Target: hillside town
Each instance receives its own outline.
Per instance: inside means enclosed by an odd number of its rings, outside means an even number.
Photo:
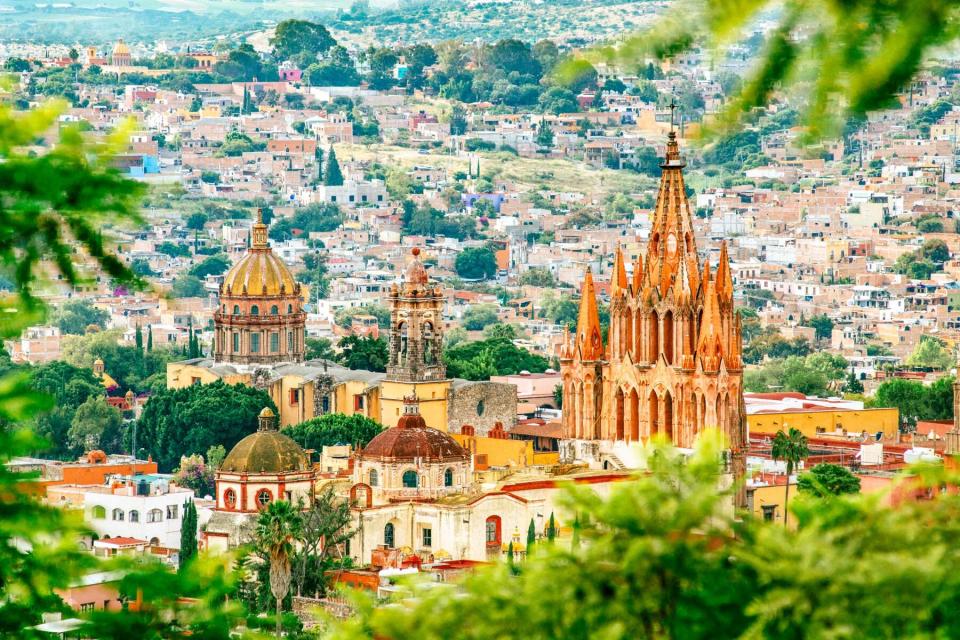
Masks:
[[[247,576],[236,598],[279,630],[284,609],[288,638],[326,628],[318,608],[345,619],[357,611],[342,589],[359,589],[380,599],[408,596],[410,574],[443,584],[501,562],[522,567],[540,546],[579,543],[581,515],[569,510],[569,486],[609,499],[651,466],[649,446],[664,442],[690,457],[708,433],[719,432],[724,513],[796,529],[789,504],[828,469],[887,507],[916,497],[902,484],[919,462],[944,465],[960,452],[954,381],[960,332],[960,110],[954,107],[960,67],[948,60],[926,65],[886,108],[846,122],[835,138],[809,141],[797,103],[777,95],[733,134],[710,137],[766,40],[767,23],[721,56],[697,46],[669,59],[645,58],[630,67],[568,55],[596,43],[586,36],[396,44],[307,21],[289,20],[234,40],[0,43],[0,63],[10,79],[1,94],[17,111],[58,109],[36,136],[18,144],[37,157],[78,144],[104,150],[107,169],[141,198],[136,220],[96,218],[97,245],[115,253],[133,281],[105,271],[96,253],[67,256],[80,276],[45,275],[31,291],[50,308],[6,338],[0,371],[23,374],[57,404],[34,421],[45,443],[6,461],[18,490],[84,521],[74,546],[103,561],[119,556],[176,570],[200,554],[230,558]],[[92,570],[56,593],[65,605],[34,620],[36,633],[72,634],[90,613],[151,606],[141,592],[132,603],[123,591],[124,569]],[[298,523],[288,592],[272,592],[274,551],[264,551],[264,516],[287,509]],[[15,264],[3,263],[0,289],[18,292]],[[800,453],[783,453],[787,436]]]

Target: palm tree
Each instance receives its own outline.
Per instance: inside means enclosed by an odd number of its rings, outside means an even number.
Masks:
[[[270,503],[259,515],[256,527],[256,543],[259,550],[267,554],[269,561],[269,578],[271,592],[276,601],[276,635],[279,640],[282,631],[281,616],[282,602],[289,590],[292,579],[291,559],[294,549],[294,544],[299,530],[301,515],[288,501],[276,501]]]
[[[787,478],[784,511],[784,526],[787,527],[789,492],[789,479],[798,464],[809,456],[809,450],[806,436],[796,428],[791,428],[787,434],[782,430],[778,431],[773,440],[771,453],[773,460],[784,460],[787,464]]]

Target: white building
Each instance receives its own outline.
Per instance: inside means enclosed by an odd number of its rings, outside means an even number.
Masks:
[[[101,538],[132,538],[146,541],[155,546],[179,549],[184,506],[195,498],[192,490],[170,484],[168,475],[141,475],[137,476],[117,476],[109,478],[106,485],[88,487],[83,493],[83,502],[85,521]]]

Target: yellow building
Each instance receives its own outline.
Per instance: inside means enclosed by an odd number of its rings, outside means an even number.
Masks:
[[[865,433],[873,437],[880,432],[885,440],[896,440],[900,422],[898,408],[865,408],[861,401],[811,397],[807,397],[799,393],[787,392],[783,393],[745,393],[744,398],[747,414],[748,431],[751,436],[764,435],[774,436],[778,431],[796,428],[809,438],[860,438]]]

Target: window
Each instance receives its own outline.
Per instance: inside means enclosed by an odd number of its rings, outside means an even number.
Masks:
[[[384,530],[384,545],[389,548],[393,548],[395,543],[395,531],[393,523],[386,523]]]
[[[96,519],[106,519],[106,510],[104,506],[97,505],[92,508],[92,517]]]
[[[139,513],[137,510],[133,510],[129,512],[129,519],[128,517],[129,522],[134,523],[138,523],[139,521]]]
[[[166,519],[178,519],[178,505],[168,505],[166,511]]]
[[[288,314],[292,314],[293,313],[292,304],[288,304],[287,311]]]
[[[112,520],[117,521],[123,521],[125,515],[123,510],[118,508],[114,508],[112,512]]]
[[[358,395],[354,395],[354,410],[357,411],[364,409],[364,396],[360,394],[356,394]]]
[[[485,525],[486,533],[486,544],[489,546],[499,546],[501,543],[501,520],[499,516],[491,516],[486,519]]]
[[[271,353],[275,353],[279,352],[279,333],[275,332],[270,332],[270,349]]]
[[[447,468],[444,472],[444,487],[453,487],[453,472],[452,468]]]
[[[233,336],[233,352],[236,353],[240,351],[240,334],[234,331]]]
[[[273,315],[278,315],[279,313],[279,309],[277,305],[273,305],[270,310],[270,314]]]
[[[369,484],[371,487],[378,486],[378,473],[376,469],[371,469],[369,473]]]
[[[291,406],[295,406],[299,404],[299,400],[300,390],[298,389],[290,389],[289,392],[289,403]]]
[[[402,477],[402,481],[403,487],[408,488],[417,488],[418,484],[418,479],[416,471],[412,470],[407,470]]]
[[[766,521],[773,521],[777,505],[773,504],[774,505],[762,505],[761,507],[763,514],[763,519]]]
[[[485,409],[485,405],[484,400],[481,399],[477,404],[476,409],[477,416],[482,416],[484,413]]]
[[[256,498],[257,504],[259,509],[265,508],[272,500],[272,495],[270,491],[266,489],[262,489],[257,493]]]
[[[223,495],[223,500],[225,507],[232,510],[236,508],[237,497],[236,492],[232,489],[227,489]]]
[[[432,547],[432,528],[422,528],[422,543],[424,547]]]
[[[240,313],[240,309],[239,305],[234,305],[233,310],[233,314],[235,315],[239,315]]]
[[[294,348],[293,341],[293,332],[288,332],[287,337],[287,349],[289,353],[292,353]]]
[[[260,333],[250,333],[250,353],[259,353],[260,349]]]
[[[147,518],[146,523],[152,523],[161,522],[163,519],[163,512],[159,509],[151,509],[147,514]]]
[[[95,603],[91,602],[87,603],[82,603],[80,606],[80,612],[87,612],[94,611],[95,607]]]
[[[250,310],[250,314],[254,316],[260,315],[259,314],[259,309],[258,305],[252,305]]]

